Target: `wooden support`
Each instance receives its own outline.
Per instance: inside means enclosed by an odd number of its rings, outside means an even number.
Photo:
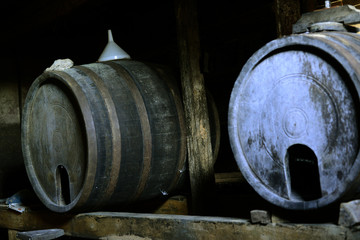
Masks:
[[[292,25],[299,19],[301,15],[300,4],[300,0],[274,0],[274,5],[275,15],[276,19],[277,37],[281,37],[286,35],[290,35],[292,32]]]
[[[194,214],[210,214],[209,210],[214,208],[211,204],[211,200],[214,193],[215,183],[213,164],[213,157],[211,144],[209,120],[204,82],[204,78],[200,71],[200,46],[198,25],[197,12],[197,1],[193,0],[175,0],[179,54],[180,73],[187,130],[187,144],[191,191],[192,201],[191,208]]]
[[[179,196],[174,196],[170,198],[166,201],[159,207],[154,211],[153,212],[153,213],[158,214],[169,214],[184,215],[188,215],[188,208],[187,199],[185,196],[177,195]]]
[[[17,236],[18,231],[9,229],[8,232],[8,240],[17,240],[16,234]]]
[[[246,181],[241,173],[242,172],[227,172],[223,173],[215,173],[215,180],[216,184],[229,183],[241,183],[246,182]]]
[[[300,240],[301,239],[324,240],[351,240],[360,239],[360,232],[344,227],[333,224],[301,224],[269,223],[265,225],[251,223],[247,220],[232,218],[214,217],[196,216],[145,214],[130,213],[108,212],[84,213],[76,215],[71,215],[59,214],[43,211],[28,211],[21,214],[10,210],[0,210],[0,228],[10,229],[22,231],[26,231],[36,229],[59,228],[64,230],[66,236],[86,238],[87,239],[135,239],[128,236],[136,236],[136,239],[185,239],[189,240],[196,239],[262,239],[282,239]]]

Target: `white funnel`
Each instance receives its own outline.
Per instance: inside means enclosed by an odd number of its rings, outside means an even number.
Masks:
[[[130,59],[130,56],[113,41],[113,38],[111,30],[108,30],[108,42],[105,48],[100,56],[98,60],[99,62],[112,60],[121,59]]]

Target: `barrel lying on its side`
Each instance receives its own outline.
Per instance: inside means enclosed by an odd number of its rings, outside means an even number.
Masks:
[[[360,57],[360,35],[346,32],[324,32],[317,33],[294,35],[272,41],[255,53],[244,66],[233,88],[229,108],[229,133],[232,149],[241,172],[253,188],[263,197],[274,204],[289,209],[316,209],[349,198],[357,193],[360,187],[359,129]]]
[[[66,70],[45,72],[37,78],[30,89],[25,102],[22,123],[22,143],[25,165],[32,186],[42,202],[53,211],[64,212],[74,209],[100,208],[104,205],[108,206],[153,198],[172,190],[177,186],[185,165],[185,133],[183,112],[180,97],[176,88],[159,73],[145,64],[130,60],[115,61],[77,66]]]

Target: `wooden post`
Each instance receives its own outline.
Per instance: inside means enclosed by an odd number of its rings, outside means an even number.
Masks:
[[[300,4],[300,0],[274,0],[274,5],[275,15],[276,19],[277,37],[281,37],[286,35],[290,35],[292,32],[292,25],[299,19],[301,15]]]
[[[187,145],[192,201],[192,213],[201,214],[208,214],[213,197],[215,182],[213,166],[213,158],[211,145],[209,121],[204,82],[203,76],[200,71],[200,45],[197,14],[197,0],[175,0],[179,54],[179,59],[181,82],[183,94],[183,99],[187,129]]]
[[[17,239],[16,235],[18,231],[9,229],[8,232],[8,240],[17,240]]]

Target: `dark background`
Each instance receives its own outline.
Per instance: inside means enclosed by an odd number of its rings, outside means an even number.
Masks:
[[[173,1],[166,0],[150,1],[139,0],[127,1],[106,0],[100,1],[89,0],[65,1],[55,0],[51,1],[47,0],[6,2],[1,8],[4,14],[0,17],[2,35],[0,39],[1,53],[1,61],[6,69],[10,64],[14,69],[11,76],[21,84],[23,99],[31,82],[57,59],[70,58],[77,65],[96,62],[107,42],[107,30],[111,29],[116,43],[120,46],[135,60],[163,64],[172,68],[178,73],[178,55],[175,8]],[[256,1],[256,5],[250,1],[211,1],[199,0],[198,5],[198,19],[200,35],[201,53],[201,59],[200,63],[207,87],[212,94],[219,111],[221,127],[221,142],[219,156],[215,166],[215,172],[238,171],[229,145],[227,133],[227,109],[232,87],[243,65],[252,54],[262,46],[276,37],[275,17],[273,7],[273,1],[266,0]]]

